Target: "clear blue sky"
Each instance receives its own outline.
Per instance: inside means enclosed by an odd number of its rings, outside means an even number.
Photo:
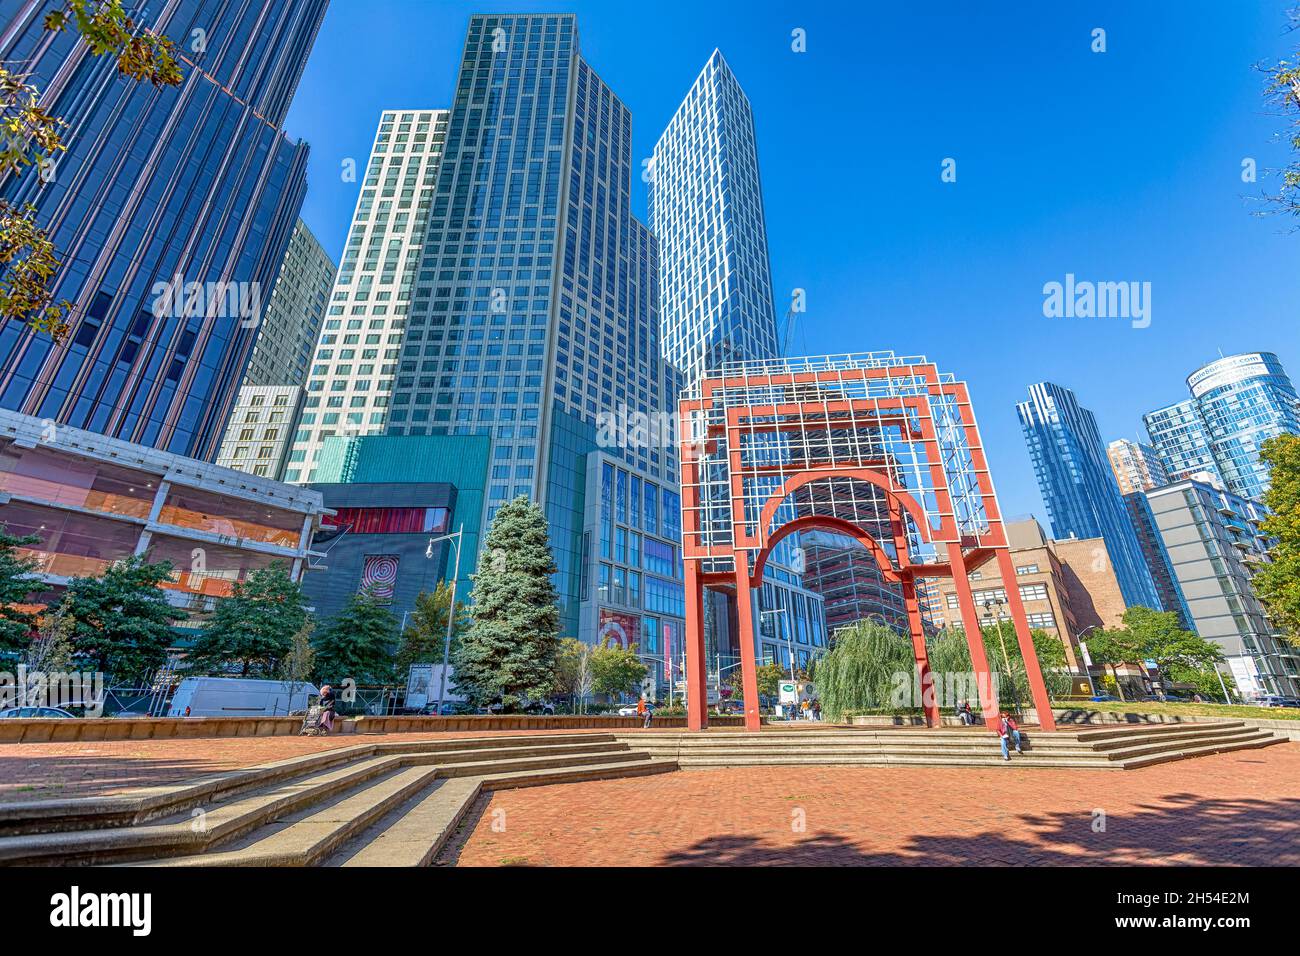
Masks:
[[[1241,160],[1253,156],[1262,170],[1285,159],[1253,65],[1300,45],[1300,35],[1284,36],[1286,2],[935,2],[836,4],[668,2],[474,3],[409,0],[333,0],[288,120],[288,132],[313,146],[304,219],[335,257],[343,246],[359,185],[340,181],[340,163],[350,156],[363,168],[381,109],[448,107],[468,18],[472,12],[551,11],[577,13],[582,53],[633,111],[635,156],[645,157],[713,48],[720,47],[751,99],[756,118],[774,281],[783,314],[789,289],[806,288],[808,307],[791,340],[791,354],[888,349],[927,356],[969,382],[1005,513],[1045,517],[1013,408],[1030,382],[1047,379],[1072,388],[1097,415],[1105,438],[1138,435],[1142,412],[1185,397],[1184,376],[1222,351],[1272,350],[1299,379],[1300,240],[1283,220],[1250,215],[1265,183],[1242,183]],[[1120,319],[1049,319],[1042,316],[1043,285],[1068,273],[1087,280],[1152,282],[1152,323],[1141,330]],[[1091,53],[1091,30],[1106,29],[1107,53]],[[956,159],[957,183],[941,183],[941,162]],[[807,53],[790,51],[794,28],[806,30]],[[644,217],[644,185],[635,182],[634,209]]]

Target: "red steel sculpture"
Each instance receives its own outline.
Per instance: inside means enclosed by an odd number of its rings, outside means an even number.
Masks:
[[[734,592],[737,604],[746,729],[759,729],[753,600],[774,547],[786,537],[817,526],[851,536],[874,555],[884,579],[902,588],[927,724],[940,724],[940,710],[928,661],[917,585],[925,579],[952,577],[986,724],[994,726],[998,706],[968,576],[993,561],[1001,581],[1042,728],[1056,729],[1010,557],[1005,530],[966,385],[923,358],[876,353],[742,362],[708,373],[685,391],[680,404],[682,432],[682,523],[685,584],[688,728],[698,731],[708,726],[703,612],[705,587]]]

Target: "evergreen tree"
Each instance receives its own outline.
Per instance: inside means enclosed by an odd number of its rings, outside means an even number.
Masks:
[[[36,623],[36,615],[22,609],[20,605],[29,598],[34,588],[39,582],[30,577],[36,570],[35,562],[18,555],[17,548],[39,544],[41,540],[37,535],[19,537],[9,534],[0,524],[0,652],[19,652],[27,646]]]
[[[403,630],[396,658],[396,667],[399,675],[407,673],[411,665],[417,663],[442,664],[447,633],[447,612],[452,599],[453,587],[450,582],[439,581],[432,593],[423,591],[418,594],[407,627]],[[451,643],[453,655],[459,645],[461,636],[468,623],[465,604],[457,601]]]
[[[223,670],[231,663],[239,663],[241,676],[273,674],[284,656],[290,652],[294,636],[308,619],[300,584],[291,580],[285,569],[278,564],[252,572],[245,581],[236,582],[231,596],[221,601],[186,659],[186,669],[196,673],[210,673]]]
[[[73,621],[72,639],[78,655],[93,662],[96,669],[110,675],[115,682],[124,683],[145,679],[166,660],[167,650],[177,638],[172,625],[184,616],[169,604],[160,586],[172,573],[171,562],[149,563],[137,555],[114,563],[98,577],[76,578],[69,582],[62,609]]]
[[[325,682],[338,683],[351,678],[358,684],[387,682],[393,678],[394,649],[397,622],[387,608],[376,599],[371,589],[352,595],[342,612],[330,619],[314,641],[316,673]]]
[[[522,495],[501,507],[492,522],[474,579],[470,626],[453,661],[456,689],[477,704],[500,697],[507,710],[548,695],[554,686],[558,636],[559,611],[551,575],[557,571],[549,545],[547,523],[540,507]]]

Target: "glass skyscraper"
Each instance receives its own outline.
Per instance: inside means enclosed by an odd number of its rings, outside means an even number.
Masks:
[[[649,186],[649,207],[652,227],[660,243],[661,289],[665,353],[689,381],[730,361],[776,358],[779,354],[765,219],[752,112],[748,99],[719,51],[714,51],[654,148]]]
[[[310,365],[303,407],[285,469],[285,481],[309,483],[320,480],[321,453],[327,440],[335,436],[356,437],[382,433],[398,372],[399,360],[447,131],[448,110],[384,110],[360,186],[346,245]],[[410,359],[403,364],[410,373],[417,363]]]
[[[421,250],[409,262],[412,288],[392,385],[375,379],[386,406],[370,412],[390,435],[487,434],[494,439],[485,522],[509,499],[522,493],[541,503],[548,518],[564,634],[637,646],[646,655],[667,656],[660,639],[680,644],[683,597],[678,526],[677,464],[672,417],[678,390],[678,373],[661,357],[657,249],[653,235],[631,213],[631,113],[581,56],[573,15],[476,15],[470,19]],[[333,398],[335,377],[322,375],[319,391]],[[352,271],[345,256],[338,284]]]
[[[1047,382],[1029,386],[1029,399],[1016,407],[1055,539],[1102,537],[1126,605],[1164,609],[1123,501],[1093,414],[1079,404],[1072,390]]]
[[[180,86],[157,88],[119,76],[113,56],[92,56],[76,30],[53,34],[43,29],[43,18],[57,4],[0,0],[0,60],[22,64],[50,112],[68,123],[62,134],[68,150],[58,156],[49,183],[33,173],[0,181],[0,197],[18,204],[33,204],[62,261],[52,288],[55,300],[70,300],[69,333],[61,345],[12,321],[0,328],[0,406],[168,451],[211,460],[215,455],[304,196],[307,146],[291,143],[280,129],[326,8],[327,0],[286,0],[274,4],[228,3],[221,0],[176,0],[130,11],[133,17],[175,41],[184,78]]]
[[[753,116],[749,100],[720,52],[714,50],[654,147],[648,180],[650,219],[660,247],[660,297],[664,353],[688,382],[727,363],[778,357],[779,350],[762,191]],[[802,587],[801,575],[808,563],[794,536],[778,545],[758,596],[758,657],[803,667],[826,645],[823,602],[818,594]],[[706,619],[706,654],[716,667],[726,655],[726,602],[711,594]]]
[[[1300,398],[1276,355],[1267,351],[1226,356],[1193,372],[1186,381],[1192,398],[1143,416],[1148,432],[1172,479],[1177,480],[1199,472],[1207,472],[1229,492],[1245,498],[1260,499],[1269,486],[1267,466],[1259,460],[1260,447],[1269,438],[1285,432],[1300,434]]]

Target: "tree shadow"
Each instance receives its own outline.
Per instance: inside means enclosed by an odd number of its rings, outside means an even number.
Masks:
[[[1134,812],[1104,815],[1077,811],[1042,814],[1008,814],[1005,829],[969,835],[924,835],[911,837],[898,851],[870,852],[871,834],[818,832],[789,844],[772,843],[757,835],[731,835],[706,838],[682,850],[666,853],[658,862],[664,866],[1075,866],[1192,865],[1300,866],[1300,799],[1203,798],[1187,792],[1160,797],[1161,803],[1146,805]]]

